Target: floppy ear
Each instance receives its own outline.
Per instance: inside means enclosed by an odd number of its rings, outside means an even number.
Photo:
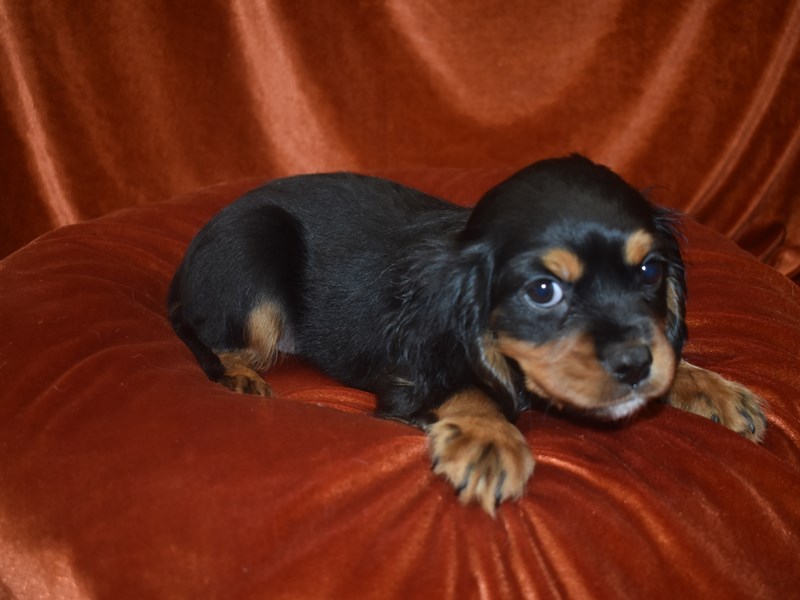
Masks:
[[[667,250],[666,302],[667,314],[665,330],[666,335],[675,352],[679,356],[687,336],[687,329],[685,321],[685,306],[686,292],[685,269],[680,250],[680,240],[684,238],[679,228],[679,214],[667,209],[657,208],[655,219],[655,226],[661,236],[668,241]]]
[[[482,246],[457,243],[453,245],[436,245],[418,251],[405,271],[411,275],[400,283],[401,304],[397,320],[392,324],[393,334],[388,336],[392,340],[393,350],[403,365],[427,365],[430,361],[427,355],[431,350],[449,355],[465,353],[473,372],[475,384],[485,389],[511,421],[518,415],[516,388],[505,358],[495,349],[488,326],[491,306],[492,251]],[[433,379],[442,378],[443,374],[431,373]]]
[[[476,384],[493,398],[509,421],[515,421],[521,409],[519,392],[507,360],[496,348],[493,332],[490,327],[490,317],[492,305],[492,276],[494,269],[491,248],[479,248],[466,251],[472,258],[463,292],[465,303],[471,305],[472,315],[469,328],[461,331],[470,363],[476,379]]]

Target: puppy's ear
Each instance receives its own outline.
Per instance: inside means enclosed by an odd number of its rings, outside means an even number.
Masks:
[[[667,315],[665,328],[667,338],[678,356],[687,337],[687,329],[685,321],[685,308],[686,292],[685,269],[680,250],[680,240],[685,239],[679,227],[680,222],[678,213],[662,208],[657,208],[654,221],[657,230],[667,243],[666,303]]]
[[[492,275],[494,270],[492,249],[481,247],[469,247],[463,251],[468,260],[469,266],[465,274],[465,284],[462,288],[463,312],[472,315],[459,331],[478,385],[493,398],[509,421],[514,422],[520,411],[518,390],[507,360],[496,348],[494,336],[490,328],[490,317],[492,305]]]
[[[488,327],[491,306],[492,250],[473,244],[457,243],[453,245],[440,245],[418,250],[408,268],[402,269],[410,275],[400,283],[401,306],[392,332],[388,332],[395,350],[401,353],[399,359],[406,365],[423,365],[430,362],[427,355],[432,347],[438,352],[456,355],[465,352],[472,368],[476,384],[484,388],[511,421],[518,415],[516,389],[506,361],[495,348]],[[463,363],[454,369],[464,368]],[[435,378],[443,374],[432,374]]]

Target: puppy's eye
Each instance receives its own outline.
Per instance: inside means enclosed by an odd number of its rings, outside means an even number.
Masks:
[[[654,286],[660,284],[664,277],[665,267],[663,260],[652,258],[645,260],[640,267],[640,273],[639,273],[642,283],[648,286]]]
[[[563,291],[561,285],[555,280],[548,278],[538,278],[526,290],[526,297],[533,305],[539,308],[548,308],[556,305],[563,299]]]

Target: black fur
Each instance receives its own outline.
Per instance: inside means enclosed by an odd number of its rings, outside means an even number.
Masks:
[[[577,155],[534,163],[488,192],[472,212],[387,180],[345,173],[298,176],[272,181],[225,208],[201,230],[191,244],[169,290],[169,314],[174,327],[211,379],[219,381],[224,370],[216,354],[244,348],[247,344],[246,318],[257,305],[268,300],[282,307],[287,320],[279,349],[299,354],[345,384],[378,393],[378,414],[416,422],[458,390],[476,386],[487,392],[510,420],[529,406],[532,395],[526,388],[523,374],[514,360],[498,354],[493,344],[499,331],[536,346],[582,331],[592,336],[601,362],[607,362],[625,335],[647,336],[647,327],[660,321],[677,357],[684,342],[684,276],[673,215],[656,207],[610,170]],[[551,310],[530,306],[530,285],[555,276],[542,266],[538,253],[553,247],[566,247],[580,256],[588,275],[573,283],[561,282],[566,299]],[[644,228],[657,240],[651,258],[666,269],[664,282],[642,285],[638,265],[628,268],[615,258],[628,235]]]

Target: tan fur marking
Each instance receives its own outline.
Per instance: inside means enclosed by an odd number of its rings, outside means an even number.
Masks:
[[[624,251],[624,257],[625,261],[628,265],[635,266],[641,264],[652,250],[655,241],[652,235],[643,229],[639,229],[629,236],[625,244]]]
[[[633,398],[629,388],[618,383],[612,374],[608,373],[599,362],[594,344],[589,335],[577,335],[563,338],[541,345],[536,345],[501,334],[498,338],[498,350],[518,363],[523,372],[528,390],[552,402],[557,406],[567,405],[588,411],[605,410]],[[636,389],[636,396],[647,399],[661,396],[667,392],[674,376],[676,362],[674,353],[660,327],[656,326],[650,348],[653,360],[649,378]]]
[[[601,402],[602,398],[611,396],[616,385],[598,362],[594,345],[590,337],[585,335],[562,338],[540,345],[536,345],[501,334],[498,340],[498,348],[500,352],[517,362],[525,375],[526,388],[538,395],[552,401],[559,406],[566,404],[589,408]]]
[[[755,442],[762,441],[766,428],[766,421],[761,408],[762,401],[758,396],[742,385],[725,379],[716,373],[697,367],[681,359],[678,367],[674,383],[666,400],[669,405],[713,420]]]
[[[430,454],[434,464],[434,472],[446,478],[456,488],[461,504],[476,502],[488,513],[494,517],[497,504],[502,501],[521,498],[534,467],[534,461],[526,440],[519,430],[503,416],[493,401],[484,393],[476,389],[470,389],[453,395],[434,412],[439,419],[427,429]]]
[[[482,350],[487,364],[497,378],[501,380],[504,385],[510,385],[511,377],[511,373],[506,358],[499,351],[495,343],[493,334],[490,332],[484,335],[482,341]]]
[[[503,416],[496,404],[484,393],[477,389],[469,389],[453,395],[444,402],[439,408],[434,411],[439,418],[458,416],[478,416],[507,421]]]
[[[254,309],[250,314],[247,325],[248,349],[253,352],[253,359],[252,366],[260,370],[268,368],[275,363],[278,353],[278,343],[281,337],[284,323],[284,315],[280,307],[271,303],[264,303]]]
[[[575,253],[563,248],[552,248],[545,253],[541,259],[544,266],[563,281],[568,282],[575,282],[583,275],[584,269],[582,261]]]
[[[667,279],[666,293],[667,291],[666,297],[667,309],[669,313],[673,315],[678,319],[683,319],[683,311],[680,306],[680,297],[675,279],[669,276]]]

